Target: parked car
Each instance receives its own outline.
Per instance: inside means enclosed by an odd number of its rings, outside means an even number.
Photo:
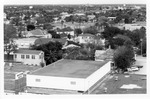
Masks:
[[[136,67],[141,68],[144,66],[140,65],[135,65],[132,67]]]
[[[131,70],[134,71],[138,71],[140,69],[137,67],[131,67]]]
[[[134,71],[138,71],[140,69],[137,67],[133,67],[126,69],[130,72]]]

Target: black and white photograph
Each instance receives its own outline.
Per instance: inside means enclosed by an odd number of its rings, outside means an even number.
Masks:
[[[147,43],[147,5],[145,0],[87,0],[83,1],[77,0],[47,0],[42,2],[42,0],[38,4],[38,0],[33,0],[30,4],[29,0],[20,2],[13,2],[7,0],[3,4],[2,20],[3,30],[2,48],[1,46],[3,59],[1,68],[3,69],[3,96],[16,95],[20,96],[27,95],[49,95],[47,96],[56,95],[81,95],[79,96],[95,95],[99,96],[106,95],[123,95],[127,94],[142,95],[147,95]]]

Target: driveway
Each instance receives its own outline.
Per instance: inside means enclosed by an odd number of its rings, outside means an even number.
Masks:
[[[138,56],[137,56],[135,65],[142,65],[144,67],[142,68],[138,71],[134,72],[134,74],[146,75],[147,72],[146,71],[147,68],[146,65],[147,58],[146,57]]]

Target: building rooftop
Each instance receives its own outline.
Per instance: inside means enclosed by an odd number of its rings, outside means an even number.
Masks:
[[[27,42],[25,41],[30,42],[32,41],[33,42],[37,39],[39,38],[20,38],[18,39],[13,39],[16,41],[22,42],[21,41]]]
[[[39,54],[43,51],[33,50],[18,50],[13,53],[15,53],[28,54]]]
[[[94,35],[86,33],[85,34],[81,34],[78,36],[94,36]]]
[[[93,61],[77,60],[71,60],[63,59],[61,60],[60,60],[43,68],[34,72],[31,73],[31,75],[35,75],[48,76],[53,76],[66,77],[81,78],[85,78],[87,77],[103,66],[103,65],[107,63],[108,61],[99,62]]]
[[[30,31],[30,33],[32,33],[34,35],[44,35],[42,31],[43,30],[38,29]]]
[[[57,42],[55,41],[62,43],[60,44],[65,44],[66,43],[66,39],[64,38],[57,39],[53,38],[38,38],[40,39],[36,39],[34,43],[35,45],[39,45],[49,43],[50,41],[53,42]]]

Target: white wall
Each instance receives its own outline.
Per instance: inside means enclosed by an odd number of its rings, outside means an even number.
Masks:
[[[88,77],[86,78],[75,78],[63,77],[47,76],[43,76],[35,75],[27,74],[27,86],[32,87],[38,87],[49,88],[60,89],[75,90],[82,91],[86,91],[92,86],[105,75],[110,71],[110,62],[107,63],[102,67]],[[41,80],[39,82],[35,80],[37,79]],[[73,82],[76,84],[71,84],[71,82]]]
[[[110,71],[111,66],[110,65],[110,61],[107,63],[102,67],[88,77],[86,78],[85,83],[85,90],[87,90],[92,86],[98,81],[105,75]]]
[[[132,31],[136,29],[140,29],[142,26],[135,24],[125,24],[125,29],[127,30],[131,30]]]
[[[32,55],[26,54],[18,54],[17,52],[16,56],[17,54],[17,58],[15,58],[15,53],[14,56],[14,61],[23,62],[24,64],[33,65],[40,65],[40,62],[44,61],[44,59],[39,59],[39,55],[35,55],[35,59],[32,59]],[[28,59],[26,59],[26,55],[29,55],[31,57]],[[24,55],[24,59],[21,58],[21,55]]]
[[[27,86],[33,87],[37,87],[50,88],[62,89],[73,90],[77,90],[84,91],[85,88],[84,87],[85,79],[80,78],[76,78],[62,77],[47,76],[31,75],[27,75]],[[39,82],[35,80],[37,79],[41,80]],[[74,84],[71,84],[72,81]]]
[[[88,36],[86,37],[82,36],[78,36],[78,39],[79,43],[91,43],[95,41],[96,40],[92,37]]]

